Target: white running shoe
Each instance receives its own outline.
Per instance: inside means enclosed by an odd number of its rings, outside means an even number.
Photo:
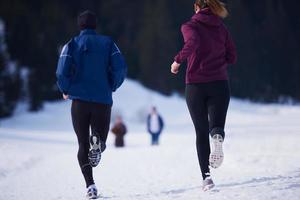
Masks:
[[[209,158],[209,164],[212,168],[216,168],[220,167],[223,161],[224,157],[223,149],[222,147],[223,141],[223,137],[219,134],[217,134],[213,136],[212,141],[212,151]]]
[[[213,182],[211,177],[209,176],[204,179],[206,180],[203,180],[203,189],[202,187],[203,191],[207,191],[211,189],[215,186],[214,182]]]
[[[86,196],[88,200],[91,199],[96,199],[100,198],[98,196],[98,191],[95,184],[92,185],[91,185],[87,188],[87,192]]]

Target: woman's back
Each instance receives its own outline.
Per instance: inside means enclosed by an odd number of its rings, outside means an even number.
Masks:
[[[206,8],[194,15],[191,20],[182,26],[182,31],[186,45],[184,49],[174,58],[180,64],[186,57],[188,60],[188,65],[186,77],[186,83],[195,83],[208,82],[218,80],[228,80],[227,69],[227,65],[236,62],[236,54],[234,45],[228,31],[220,18],[212,13],[209,8]]]

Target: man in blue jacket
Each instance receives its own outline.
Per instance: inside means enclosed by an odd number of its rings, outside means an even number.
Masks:
[[[95,32],[97,21],[96,15],[92,12],[86,11],[78,16],[78,24],[81,30],[80,34],[69,41],[64,47],[61,53],[59,60],[56,74],[58,87],[63,94],[63,99],[72,99],[72,106],[71,111],[73,126],[77,136],[79,145],[78,160],[84,177],[86,182],[87,190],[87,197],[91,199],[97,198],[98,193],[93,178],[92,167],[97,166],[101,158],[101,154],[105,149],[105,144],[109,130],[112,102],[112,92],[116,91],[121,85],[126,77],[127,67],[123,57],[119,49],[110,37],[99,35]]]

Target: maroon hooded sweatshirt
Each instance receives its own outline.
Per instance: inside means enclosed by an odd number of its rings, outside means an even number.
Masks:
[[[175,58],[175,61],[180,64],[187,59],[188,63],[186,75],[186,83],[203,83],[220,80],[228,80],[227,68],[228,64],[235,64],[237,59],[237,55],[235,46],[229,32],[223,23],[221,18],[213,14],[209,8],[205,8],[193,16],[191,20],[182,25],[181,29],[185,43],[183,48]]]

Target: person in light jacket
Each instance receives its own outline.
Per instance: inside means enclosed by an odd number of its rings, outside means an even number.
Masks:
[[[159,138],[162,131],[164,127],[164,123],[162,118],[157,111],[156,107],[152,107],[151,111],[147,118],[147,129],[149,133],[151,136],[151,144],[154,145],[158,145],[159,143]]]

